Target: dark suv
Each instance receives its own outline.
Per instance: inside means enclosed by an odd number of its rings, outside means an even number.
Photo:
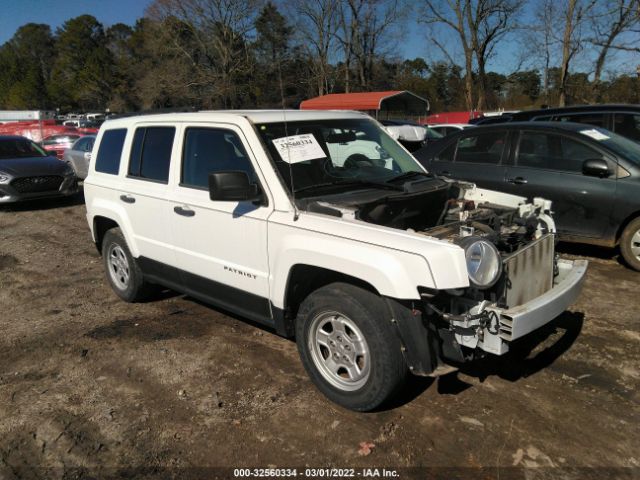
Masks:
[[[479,127],[462,131],[414,153],[428,170],[436,174],[474,182],[480,187],[516,194],[529,198],[542,197],[552,200],[555,220],[562,240],[613,247],[619,245],[624,258],[631,267],[640,271],[640,145],[606,130],[588,125],[566,122],[513,122]]]
[[[524,121],[553,121],[582,123],[597,126],[611,131],[640,143],[640,105],[604,104],[606,105],[589,105],[548,109],[523,111],[497,117],[490,123]]]

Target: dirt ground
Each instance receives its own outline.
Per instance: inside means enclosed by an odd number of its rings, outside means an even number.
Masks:
[[[83,198],[0,208],[0,478],[234,478],[233,467],[295,468],[301,477],[307,468],[355,468],[355,478],[368,476],[363,467],[395,468],[396,478],[640,478],[640,413],[638,387],[640,378],[639,275],[620,264],[614,251],[572,246],[561,247],[568,256],[587,256],[591,261],[584,291],[576,304],[549,326],[504,358],[487,359],[456,374],[413,382],[398,403],[385,411],[363,414],[347,411],[328,402],[309,381],[299,361],[295,343],[179,294],[166,293],[148,303],[131,305],[119,301],[108,286],[86,224]],[[369,454],[361,446],[361,442],[372,442]]]

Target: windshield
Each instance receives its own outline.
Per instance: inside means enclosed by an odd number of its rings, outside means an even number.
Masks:
[[[23,139],[4,139],[0,140],[0,160],[21,158],[40,157],[44,157],[49,155],[44,150],[33,142],[25,138]]]
[[[371,185],[376,183],[383,184],[409,172],[425,173],[417,161],[372,121],[364,118],[360,119],[318,120],[261,124],[257,125],[258,131],[288,189],[296,192],[334,185],[351,184]]]

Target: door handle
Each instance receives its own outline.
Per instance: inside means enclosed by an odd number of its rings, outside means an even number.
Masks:
[[[439,175],[449,176],[450,174],[450,172],[445,170],[441,171],[439,171],[438,174]]]
[[[517,177],[513,178],[509,178],[505,180],[509,183],[518,184],[527,184],[528,182],[525,178],[521,177]]]
[[[181,206],[177,206],[175,207],[174,208],[174,212],[180,215],[187,217],[191,217],[195,216],[195,211],[187,208],[179,207]]]
[[[136,199],[133,197],[129,195],[121,195],[120,198],[123,202],[131,204],[135,203]]]

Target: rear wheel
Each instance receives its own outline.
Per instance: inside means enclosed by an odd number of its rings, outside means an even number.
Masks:
[[[302,362],[311,378],[320,391],[335,403],[352,410],[365,411],[375,409],[390,399],[401,387],[407,375],[407,369],[401,349],[400,341],[393,330],[387,310],[381,298],[373,293],[350,284],[334,283],[319,289],[308,296],[300,307],[296,324],[296,339]]]
[[[142,272],[131,254],[120,228],[113,228],[105,233],[102,245],[102,256],[107,278],[112,288],[119,297],[128,302],[135,302],[143,300],[148,296],[151,287],[144,279]]]
[[[636,270],[640,271],[640,217],[630,222],[626,227],[623,232],[620,239],[620,248],[622,256],[629,266]]]

